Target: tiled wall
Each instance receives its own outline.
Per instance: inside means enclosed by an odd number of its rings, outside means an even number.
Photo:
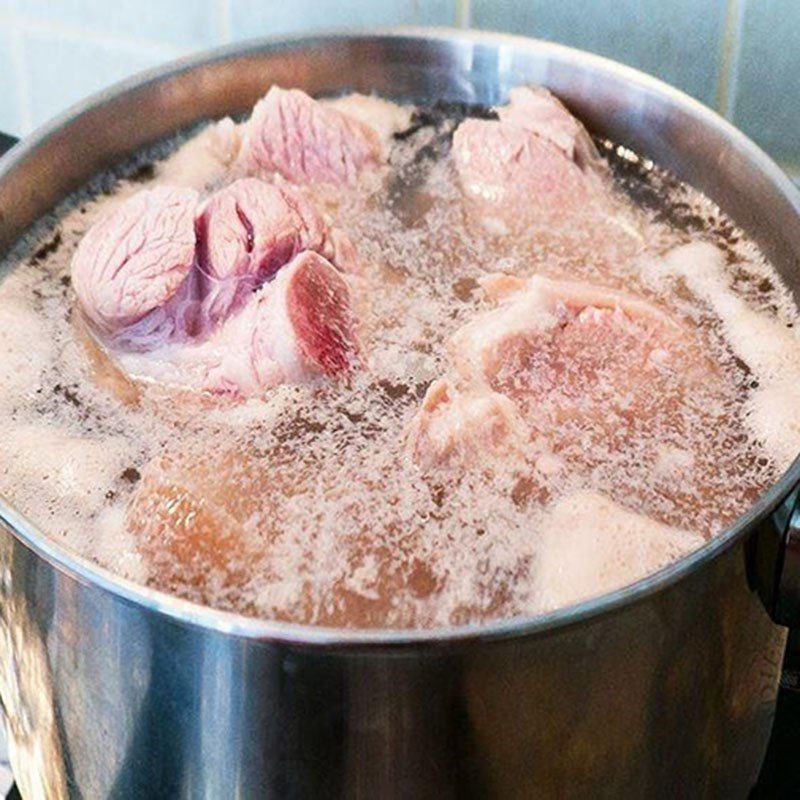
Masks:
[[[410,24],[467,26],[515,32],[552,39],[606,55],[662,77],[727,115],[791,170],[800,173],[800,0],[0,0],[0,130],[23,134],[83,96],[129,74],[198,49],[240,39],[325,28]]]

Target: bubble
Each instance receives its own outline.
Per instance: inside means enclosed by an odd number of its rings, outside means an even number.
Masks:
[[[211,147],[219,131],[175,138],[96,178],[31,230],[7,257],[0,286],[0,453],[0,491],[47,533],[122,575],[213,606],[266,618],[355,627],[431,627],[540,613],[562,603],[611,589],[648,573],[714,535],[743,512],[786,466],[787,454],[770,442],[797,408],[768,373],[764,348],[743,348],[746,339],[717,300],[727,292],[765,328],[789,331],[785,347],[796,364],[795,309],[779,276],[754,245],[712,202],[638,155],[606,143],[600,148],[615,175],[616,197],[603,217],[509,235],[503,226],[481,225],[464,205],[450,160],[448,140],[458,120],[447,110],[421,110],[392,142],[387,173],[334,197],[308,188],[311,199],[351,236],[363,263],[360,311],[365,367],[348,381],[279,387],[244,403],[130,383],[84,334],[69,279],[70,259],[83,234],[98,216],[139,188],[167,181],[207,190],[227,180],[223,161]],[[520,445],[517,456],[429,474],[410,460],[403,439],[430,383],[452,372],[451,337],[490,308],[479,279],[497,272],[600,284],[641,296],[689,325],[719,369],[719,379],[682,397],[669,414],[637,416],[612,399],[620,385],[600,370],[591,384],[607,405],[601,424],[580,413]],[[700,241],[722,253],[713,265],[718,294],[705,292],[665,258],[677,248]],[[579,518],[590,532],[561,539],[558,528]],[[602,511],[602,526],[587,515],[587,498]]]

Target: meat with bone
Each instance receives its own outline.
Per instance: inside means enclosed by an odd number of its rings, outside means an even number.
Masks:
[[[201,601],[206,599],[206,592],[224,596],[240,587],[247,579],[247,566],[260,557],[265,543],[245,535],[244,525],[257,506],[256,497],[263,497],[267,487],[259,486],[254,471],[243,471],[239,464],[246,460],[229,453],[211,462],[195,458],[190,468],[180,454],[157,457],[143,470],[141,482],[126,512],[127,526],[135,538],[139,554],[146,562],[148,571],[160,587],[174,590],[180,588],[183,594]],[[255,491],[237,493],[235,497],[221,477],[231,481],[237,479]]]
[[[720,512],[709,512],[721,480],[738,481],[742,495],[754,500],[753,486],[743,479],[742,457],[734,455],[741,436],[735,411],[737,387],[727,380],[708,350],[702,333],[651,301],[622,292],[580,282],[554,280],[538,276],[525,280],[497,274],[482,281],[489,296],[497,298],[500,306],[477,316],[452,336],[449,353],[455,372],[449,379],[458,389],[437,410],[436,436],[429,435],[431,410],[423,406],[410,430],[427,432],[412,443],[418,464],[448,466],[446,454],[437,443],[448,438],[442,427],[446,421],[453,439],[466,433],[456,401],[460,392],[504,396],[512,401],[526,431],[513,452],[517,473],[528,471],[535,488],[545,484],[558,488],[549,478],[555,473],[580,476],[614,498],[620,493],[653,518],[672,525],[691,514],[695,528],[706,533],[720,525]],[[474,463],[479,466],[493,454],[508,455],[503,442],[493,451],[493,442],[485,437]],[[467,436],[463,448],[472,447],[472,440]]]
[[[427,599],[439,592],[444,577],[415,555],[409,541],[419,533],[417,526],[397,513],[391,495],[386,495],[386,475],[352,476],[353,482],[344,493],[347,508],[327,535],[315,528],[313,507],[329,505],[342,490],[329,471],[321,470],[312,448],[305,452],[267,444],[266,451],[245,446],[210,455],[174,449],[156,458],[143,469],[141,481],[126,512],[126,523],[137,543],[137,550],[154,584],[200,601],[213,597],[237,608],[236,597],[257,575],[261,602],[268,604],[272,618],[333,626],[356,625],[375,627],[390,619],[412,627]],[[291,518],[300,516],[320,557],[310,566],[291,535]],[[366,496],[378,499],[385,512],[379,524],[368,524],[357,499]],[[332,561],[317,537],[330,546],[324,536],[334,536],[343,561]],[[413,601],[397,606],[396,599],[400,593],[409,592]]]
[[[453,157],[462,188],[487,227],[503,230],[524,227],[532,223],[544,224],[561,220],[576,213],[582,214],[608,197],[602,162],[587,132],[553,95],[543,88],[522,87],[510,91],[510,104],[498,109],[499,120],[468,119],[460,124],[453,137]]]
[[[243,308],[231,315],[209,338],[196,342],[175,342],[146,353],[134,351],[118,352],[117,358],[124,371],[135,377],[193,389],[248,396],[284,382],[300,382],[318,376],[334,377],[355,367],[358,352],[356,327],[349,287],[343,276],[323,257],[312,251],[304,251],[279,270],[275,278],[252,293]]]
[[[73,276],[81,308],[113,358],[129,375],[199,389],[247,394],[281,382],[299,380],[315,374],[334,375],[351,367],[355,350],[355,329],[349,287],[337,270],[357,269],[355,250],[344,233],[328,226],[311,204],[288,187],[276,187],[248,177],[214,193],[201,207],[195,191],[165,188],[142,192],[127,200],[86,234],[72,262]]]
[[[377,166],[382,159],[380,139],[375,130],[361,121],[313,99],[303,91],[296,89],[288,90],[275,86],[255,106],[251,117],[246,124],[237,166],[243,174],[267,177],[278,174],[288,181],[299,184],[312,183],[352,184],[363,170]]]
[[[201,275],[204,313],[213,322],[225,318],[231,310],[239,306],[255,288],[271,278],[297,254],[307,250],[319,252],[344,272],[354,271],[356,266],[354,250],[344,234],[330,229],[315,208],[300,195],[285,187],[278,187],[253,178],[238,180],[217,192],[206,202],[197,218],[198,242],[198,264]]]
[[[465,377],[499,387],[510,394],[539,395],[556,388],[585,406],[587,395],[601,402],[598,392],[627,400],[648,374],[671,369],[689,384],[694,378],[704,378],[713,367],[705,356],[695,335],[677,319],[653,303],[623,292],[580,282],[556,280],[535,276],[525,280],[497,273],[480,281],[488,297],[500,301],[499,307],[471,321],[454,335],[450,349],[456,369]]]

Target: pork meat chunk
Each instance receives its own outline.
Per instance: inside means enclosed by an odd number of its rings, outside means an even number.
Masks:
[[[353,364],[357,353],[355,323],[352,312],[349,288],[345,280],[325,258],[314,252],[307,252],[300,255],[284,269],[269,289],[258,311],[254,340],[254,355],[257,362],[275,360],[287,380],[296,381],[315,374],[332,377],[347,371]]]
[[[498,108],[498,116],[501,123],[521,129],[536,135],[558,147],[568,159],[584,170],[602,172],[604,168],[590,136],[583,126],[552,93],[542,87],[531,86],[512,89],[509,93],[509,103]]]
[[[509,104],[498,109],[499,120],[468,119],[459,126],[453,137],[453,158],[464,192],[487,227],[503,232],[533,223],[544,224],[555,222],[590,208],[607,196],[602,163],[587,132],[553,95],[541,88],[525,87],[511,91]]]
[[[189,282],[195,255],[195,236],[194,219],[199,195],[192,189],[161,187],[138,193],[121,204],[89,230],[77,248],[72,264],[73,285],[83,312],[102,333],[114,335],[135,324],[150,332],[171,326],[176,314],[180,314],[182,301],[191,302]]]
[[[279,187],[246,177],[216,192],[201,206],[195,191],[165,188],[139,192],[88,232],[73,259],[73,277],[79,301],[95,337],[123,374],[192,388],[248,394],[280,382],[300,380],[311,374],[334,375],[349,366],[355,340],[348,284],[338,273],[357,270],[355,249],[345,233],[330,226],[309,202],[289,187]]]
[[[249,175],[268,177],[277,173],[290,182],[301,184],[312,183],[352,184],[363,170],[377,165],[382,159],[379,135],[368,125],[329,106],[319,103],[300,90],[272,87],[264,98],[257,103],[246,126],[238,162],[239,169]]]
[[[485,277],[481,283],[488,297],[499,302],[499,307],[477,317],[453,335],[451,356],[458,371],[469,379],[483,381],[497,390],[518,398],[539,399],[555,390],[566,406],[605,402],[623,404],[634,401],[635,388],[658,373],[669,374],[687,385],[706,376],[713,367],[704,355],[698,339],[685,324],[655,304],[625,292],[581,282],[558,280],[537,276],[527,279],[498,274]]]
[[[126,372],[136,377],[192,389],[249,397],[280,383],[295,383],[321,376],[336,377],[356,366],[358,354],[357,336],[350,291],[346,280],[328,260],[313,251],[305,251],[280,270],[274,279],[254,292],[241,310],[231,315],[211,337],[199,343],[175,343],[149,353],[130,352],[120,353],[119,360]]]
[[[526,280],[498,274],[483,279],[484,292],[499,306],[477,316],[452,336],[449,355],[454,371],[448,380],[434,383],[411,425],[409,443],[415,459],[422,467],[455,462],[464,462],[463,453],[472,454],[472,461],[494,456],[510,456],[529,442],[527,454],[540,472],[550,473],[562,463],[557,453],[563,448],[588,446],[593,438],[602,438],[604,448],[620,445],[636,430],[669,426],[680,417],[682,403],[692,403],[692,391],[700,385],[712,385],[719,372],[704,353],[700,341],[682,322],[653,303],[617,290],[576,282],[554,280],[538,276]]]
[[[263,540],[246,533],[248,518],[258,510],[259,503],[277,489],[281,471],[265,475],[264,463],[270,463],[268,459],[257,460],[235,452],[214,453],[213,457],[203,454],[178,452],[157,456],[143,468],[141,480],[126,511],[126,526],[134,538],[137,550],[145,565],[151,583],[167,591],[180,590],[182,594],[196,600],[207,601],[210,595],[224,600],[228,593],[240,592],[252,575],[252,565],[262,560],[274,535],[272,531],[266,532]]]
[[[453,383],[446,380],[436,380],[429,387],[407,433],[407,448],[415,463],[426,471],[439,467],[469,467],[493,457],[512,454],[520,436],[524,436],[524,426],[512,401],[499,393],[484,389],[472,390],[459,388]]]
[[[326,468],[311,444],[299,458],[296,449],[262,441],[249,445],[190,448],[170,448],[142,468],[142,476],[124,518],[151,585],[194,599],[242,611],[242,594],[258,579],[258,606],[248,610],[271,618],[338,627],[402,626],[410,627],[429,618],[428,603],[443,587],[445,576],[439,564],[422,556],[422,519],[404,516],[387,485],[391,480],[381,471],[370,480],[354,474],[346,488],[337,472]],[[297,530],[308,526],[309,504],[297,500],[312,497],[316,512],[331,520],[315,528],[312,547],[337,549],[336,559],[318,559],[307,569],[306,547],[298,547]],[[355,497],[369,496],[387,510],[379,526],[364,513],[362,502],[350,503],[346,514],[327,514],[340,501],[343,492]]]
[[[721,480],[737,482],[741,477],[741,435],[736,416],[739,390],[720,367],[727,355],[714,349],[703,327],[689,324],[656,302],[629,293],[589,284],[536,277],[523,281],[498,276],[486,282],[488,292],[505,296],[498,308],[476,318],[453,338],[453,356],[461,373],[512,399],[533,437],[545,440],[552,453],[578,474],[591,475],[596,486],[666,524],[692,517],[697,531],[709,534],[721,525],[719,507],[711,511]],[[749,499],[753,486],[742,480],[740,492]]]
[[[321,214],[298,193],[286,187],[278,187],[253,178],[244,178],[236,181],[213,195],[204,205],[197,219],[198,241],[198,264],[202,277],[205,313],[213,324],[227,316],[230,311],[242,304],[253,290],[270,279],[298,254],[306,250],[317,251],[342,271],[356,270],[355,251],[344,233],[328,227]]]

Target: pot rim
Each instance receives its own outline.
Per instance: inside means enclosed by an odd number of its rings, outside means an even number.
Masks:
[[[800,455],[783,475],[731,525],[687,556],[623,588],[540,615],[511,617],[486,623],[421,629],[346,629],[291,623],[250,617],[201,605],[129,580],[69,550],[45,534],[0,496],[0,519],[18,540],[56,569],[88,587],[97,587],[135,606],[141,606],[178,622],[233,636],[301,646],[340,648],[385,648],[453,645],[474,640],[486,641],[542,634],[605,615],[658,593],[706,565],[745,536],[748,530],[772,512],[800,482]],[[800,192],[773,160],[748,137],[708,107],[665,82],[612,60],[553,42],[510,34],[440,27],[381,27],[291,36],[262,37],[206,50],[160,65],[119,82],[76,103],[15,145],[0,161],[0,181],[4,181],[29,154],[46,144],[47,140],[84,113],[142,87],[215,62],[254,53],[306,48],[337,41],[435,41],[501,45],[555,55],[563,62],[577,62],[663,96],[701,122],[733,141],[749,160],[755,162],[772,184],[788,199],[800,217]]]

